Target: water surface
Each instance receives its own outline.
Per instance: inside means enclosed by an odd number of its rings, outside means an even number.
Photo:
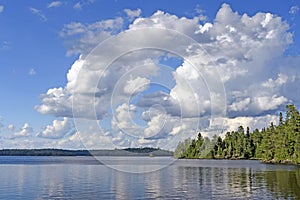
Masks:
[[[129,157],[103,157],[99,161],[91,157],[0,157],[0,199],[300,199],[300,168],[296,166],[263,164],[257,161],[235,160],[176,160],[172,158],[160,157],[149,158]],[[143,173],[146,169],[154,172]]]

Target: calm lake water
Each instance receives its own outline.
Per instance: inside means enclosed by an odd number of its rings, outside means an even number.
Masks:
[[[213,160],[176,160],[172,158],[144,157],[101,157],[100,162],[92,157],[0,157],[0,199],[122,199],[300,199],[300,168],[296,166],[262,164],[257,161]]]

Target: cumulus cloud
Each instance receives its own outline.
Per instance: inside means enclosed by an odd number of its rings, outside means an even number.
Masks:
[[[20,131],[14,133],[13,136],[14,137],[26,137],[31,136],[31,135],[33,132],[33,128],[28,125],[30,124],[26,123],[25,123],[21,129]]]
[[[203,129],[202,134],[206,136],[211,136],[215,134],[219,135],[223,138],[227,132],[231,132],[237,130],[238,126],[243,126],[244,128],[249,127],[251,132],[255,129],[259,129],[260,130],[268,125],[272,122],[275,124],[278,124],[278,116],[276,115],[261,115],[263,116],[247,117],[242,116],[234,118],[213,119],[215,120],[219,120],[223,122],[223,124],[222,125],[212,126],[207,129]]]
[[[60,36],[65,39],[65,43],[69,49],[67,52],[68,55],[75,54],[86,54],[102,41],[119,32],[120,32],[123,26],[124,22],[123,18],[119,17],[114,18],[116,19],[111,19],[99,21],[91,24],[85,24],[78,22],[72,22],[64,26],[60,33]]]
[[[149,87],[150,82],[151,81],[145,78],[137,77],[138,78],[128,80],[126,83],[125,88],[124,86],[124,91],[125,93],[134,95],[135,94],[143,91]]]
[[[115,114],[113,119],[112,122],[112,129],[118,130],[122,130],[128,132],[132,129],[134,130],[137,129],[136,123],[135,125],[132,120],[134,112],[136,111],[136,108],[133,104],[129,105],[125,103],[116,108]]]
[[[49,125],[44,128],[44,130],[37,134],[38,137],[56,139],[61,138],[68,134],[73,134],[75,131],[73,123],[71,123],[69,119],[65,117],[64,117],[62,121],[56,120],[53,121],[52,125]]]
[[[47,93],[41,95],[42,101],[43,104],[35,107],[37,111],[43,114],[52,114],[58,117],[61,116],[72,117],[72,101],[71,97],[67,93],[65,89],[61,88],[52,88],[54,89],[49,89]]]
[[[141,9],[132,10],[130,9],[124,9],[124,11],[128,17],[130,21],[131,20],[132,20],[140,16],[142,12]]]
[[[235,129],[239,121],[246,126],[257,127],[266,126],[271,120],[275,120],[274,116],[278,110],[282,110],[286,103],[294,102],[297,97],[289,91],[300,82],[300,75],[297,66],[297,58],[286,58],[284,52],[293,41],[292,35],[289,31],[289,25],[278,16],[270,13],[260,13],[250,16],[233,11],[228,4],[223,4],[212,22],[203,22],[203,17],[199,15],[192,18],[180,17],[159,10],[149,17],[140,17],[140,12],[135,13],[138,17],[129,25],[128,30],[122,31],[124,20],[119,18],[97,22],[92,24],[72,23],[66,25],[61,32],[61,36],[66,39],[70,46],[69,53],[81,53],[80,57],[72,66],[67,75],[68,84],[64,87],[49,89],[47,93],[41,95],[42,104],[35,107],[39,112],[45,114],[50,114],[60,117],[71,117],[89,119],[94,119],[106,124],[102,132],[106,134],[98,137],[106,137],[105,141],[111,139],[114,145],[127,146],[144,144],[159,145],[176,143],[174,138],[179,139],[202,130],[208,135],[214,133],[219,134],[230,128]],[[171,71],[167,71],[159,64],[161,57],[165,55],[165,50],[169,50],[183,59],[182,64]],[[152,82],[168,88],[168,90],[158,91],[155,87],[151,87]],[[87,53],[101,41],[102,47]],[[224,116],[227,107],[227,117]]]
[[[54,1],[50,3],[49,3],[47,7],[50,8],[59,7],[63,4],[62,3],[61,1]]]

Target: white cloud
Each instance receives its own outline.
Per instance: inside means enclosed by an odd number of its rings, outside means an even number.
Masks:
[[[14,131],[15,130],[15,126],[12,124],[8,125],[7,127],[10,131]]]
[[[284,75],[280,73],[279,75],[278,73],[278,78],[276,80],[269,78],[266,82],[262,83],[262,86],[267,88],[274,89],[283,85],[287,83],[288,80],[288,76]]]
[[[4,10],[4,6],[2,5],[0,5],[0,12],[1,14]]]
[[[94,0],[82,0],[84,1],[80,1],[75,4],[74,4],[73,8],[76,10],[82,10],[84,6],[86,6],[94,3]]]
[[[145,78],[137,77],[138,78],[128,80],[124,88],[124,92],[127,94],[133,95],[137,93],[139,93],[143,91],[149,87],[150,81],[150,80]]]
[[[31,136],[31,135],[33,132],[33,128],[28,125],[30,124],[26,123],[25,123],[21,129],[20,131],[14,133],[13,136],[14,137],[26,137]]]
[[[72,124],[68,118],[64,117],[62,121],[56,120],[53,121],[52,125],[50,125],[46,126],[44,130],[37,134],[38,137],[56,139],[61,138],[68,134],[72,134],[75,132],[73,122]]]
[[[31,12],[31,13],[39,17],[41,19],[39,20],[46,21],[47,21],[47,18],[41,10],[31,7],[29,8]]]
[[[72,117],[72,100],[67,93],[65,89],[61,88],[52,88],[54,89],[49,89],[47,93],[42,95],[41,94],[42,102],[43,104],[40,106],[36,106],[37,111],[43,114],[52,114],[56,116],[63,116]]]
[[[251,132],[255,129],[259,129],[260,130],[265,127],[269,125],[272,121],[274,124],[278,124],[278,116],[276,115],[261,115],[263,116],[247,117],[242,116],[233,118],[216,119],[214,120],[219,120],[223,122],[222,126],[210,127],[210,128],[205,130],[205,129],[201,132],[203,135],[207,135],[211,136],[215,134],[219,134],[223,137],[224,137],[226,132],[229,132],[237,130],[239,126],[243,126],[246,131],[246,127],[249,127]]]
[[[173,126],[175,123],[176,120],[176,124],[179,122],[177,118],[173,118],[169,115],[167,115],[163,113],[164,114],[159,114],[152,117],[150,121],[147,123],[147,127],[145,128],[143,138],[160,137],[161,137],[164,135],[168,135],[172,130]]]
[[[298,14],[299,8],[298,6],[297,6],[292,6],[289,11],[290,14],[295,15],[297,12]]]
[[[128,17],[130,21],[131,20],[132,20],[140,16],[142,12],[141,9],[132,10],[130,9],[124,9],[124,11]]]
[[[47,7],[50,8],[59,7],[63,4],[62,3],[61,1],[54,1],[50,3],[49,3]]]
[[[280,105],[283,105],[288,101],[287,98],[283,97],[284,96],[280,96],[272,95],[274,96],[269,97],[271,96],[254,97],[254,102],[256,106],[257,106],[259,110],[263,111],[268,110],[273,110],[277,109]]]
[[[111,122],[111,126],[113,131],[117,132],[121,131],[132,136],[140,134],[139,133],[139,125],[138,127],[136,123],[134,123],[133,117],[134,119],[134,114],[136,111],[136,107],[133,105],[129,105],[125,103],[116,108],[114,116]]]
[[[194,9],[197,14],[199,15],[199,19],[202,21],[207,21],[208,17],[204,15],[206,14],[205,13],[206,11],[202,9],[200,5],[198,4],[197,4],[195,9]]]
[[[253,127],[267,125],[277,111],[282,109],[287,102],[291,102],[295,98],[293,93],[289,92],[291,86],[297,87],[299,71],[296,67],[297,63],[293,58],[286,58],[284,52],[293,41],[288,24],[279,17],[270,13],[258,13],[252,16],[235,12],[227,4],[223,4],[212,22],[203,23],[201,15],[193,18],[179,17],[159,10],[149,17],[137,17],[126,31],[122,31],[124,24],[123,19],[119,18],[97,22],[92,24],[72,23],[66,25],[61,32],[61,36],[66,39],[70,46],[69,53],[81,53],[80,57],[72,66],[67,75],[68,82],[65,87],[49,89],[46,94],[41,95],[42,104],[35,107],[39,112],[45,114],[50,114],[61,117],[70,117],[90,119],[95,119],[106,122],[105,135],[98,135],[94,137],[105,137],[105,141],[111,140],[116,145],[136,145],[143,144],[162,145],[166,143],[175,144],[173,138],[181,138],[203,130],[208,134],[213,132],[220,134],[223,130],[221,125],[225,120],[225,126],[234,130],[238,120]],[[179,67],[172,71],[163,72],[163,67],[159,65],[159,61],[165,53],[169,49],[181,56],[184,61]],[[169,89],[168,91],[158,91],[148,86],[153,82],[158,83]],[[102,47],[94,49],[92,53],[87,53],[101,41]],[[218,118],[220,114],[224,116],[226,105],[228,109],[228,117]],[[292,74],[287,71],[288,67],[294,70]],[[190,38],[184,37],[178,33],[182,33]],[[166,81],[170,75],[172,81]],[[264,122],[258,123],[259,118]],[[160,51],[148,50],[152,48]],[[168,29],[175,30],[176,34]],[[143,50],[138,49],[141,45]]]
[[[101,42],[113,35],[121,31],[123,27],[124,21],[121,17],[117,17],[113,19],[104,20],[100,21],[90,24],[84,24],[77,22],[73,22],[65,25],[60,33],[61,37],[66,39],[66,45],[70,48],[67,52],[68,55],[75,54],[86,54],[90,51],[97,45]]]
[[[81,4],[83,3],[77,2],[78,3],[74,4],[73,8],[77,10],[81,10],[83,5]]]
[[[28,74],[32,76],[36,75],[36,72],[34,68],[31,68],[28,73]]]
[[[234,102],[229,106],[229,110],[236,111],[242,111],[246,110],[249,105],[251,101],[251,99],[250,98],[246,98],[240,101]]]
[[[112,138],[99,133],[95,130],[94,132],[91,128],[89,131],[90,132],[85,132],[77,133],[68,138],[64,139],[65,140],[60,140],[59,145],[60,146],[69,146],[72,148],[77,148],[78,150],[78,146],[80,146],[88,149],[113,149],[114,147],[112,143]]]

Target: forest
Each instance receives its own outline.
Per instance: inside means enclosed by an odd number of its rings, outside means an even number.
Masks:
[[[179,143],[174,153],[175,157],[179,158],[196,159],[194,158],[211,159],[257,159],[269,163],[300,164],[300,117],[299,112],[294,105],[287,105],[286,108],[285,118],[281,112],[279,115],[278,125],[271,124],[261,130],[256,129],[251,133],[248,126],[246,130],[241,126],[235,131],[229,132],[228,131],[223,139],[219,136],[214,135],[212,139],[204,137],[199,132],[196,139],[187,139],[184,141]]]
[[[173,156],[173,152],[157,148],[145,147],[141,148],[132,148],[120,149],[116,149],[110,150],[112,149],[90,150],[76,150],[56,149],[1,149],[0,152],[0,156]]]

